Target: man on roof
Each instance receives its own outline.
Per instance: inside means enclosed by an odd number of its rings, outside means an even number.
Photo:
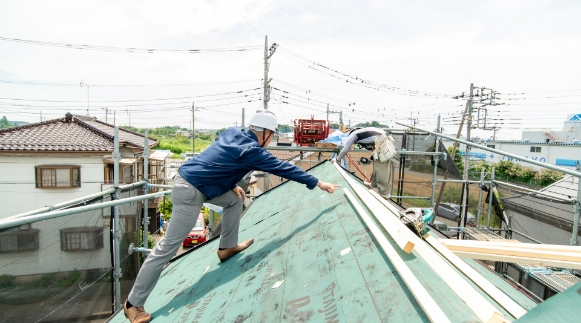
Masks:
[[[190,160],[179,168],[179,174],[175,177],[171,195],[173,204],[172,219],[163,239],[157,243],[141,268],[132,289],[124,306],[125,313],[132,323],[142,323],[151,321],[151,315],[144,310],[144,304],[157,282],[163,268],[175,254],[184,239],[194,226],[203,203],[206,202],[223,207],[219,248],[217,255],[221,263],[249,247],[253,242],[253,238],[238,243],[238,232],[245,192],[236,184],[249,172],[255,170],[263,171],[304,184],[310,189],[318,188],[332,194],[339,185],[324,182],[295,166],[280,160],[264,149],[271,141],[278,126],[276,116],[270,110],[259,111],[251,117],[248,129],[233,127],[222,132],[217,141],[203,152]]]
[[[333,162],[337,162],[343,159],[353,144],[357,144],[361,147],[372,151],[372,155],[370,159],[373,160],[373,171],[370,178],[371,182],[365,184],[371,186],[381,195],[386,197],[391,195],[393,183],[393,163],[392,159],[396,154],[394,137],[387,134],[384,130],[374,127],[366,127],[364,128],[356,128],[351,131],[343,148],[333,160]],[[368,164],[367,159],[363,157],[359,163]]]

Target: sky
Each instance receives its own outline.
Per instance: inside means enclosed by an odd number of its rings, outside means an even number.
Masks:
[[[496,127],[496,139],[521,139],[522,130],[561,130],[568,115],[581,113],[581,2],[577,1],[315,1],[227,0],[205,1],[0,1],[0,115],[14,121],[38,122],[63,117],[66,112],[93,116],[110,123],[140,127],[178,126],[191,129],[193,104],[196,129],[241,125],[244,108],[246,125],[253,112],[264,107],[263,92],[265,36],[270,47],[277,45],[269,60],[270,100],[267,107],[277,115],[279,123],[290,124],[298,118],[325,118],[328,103],[331,122],[339,122],[341,111],[345,125],[376,120],[395,128],[404,128],[396,123],[415,124],[420,129],[435,130],[439,114],[444,133],[457,133],[472,83],[475,95],[485,94],[482,104],[479,96],[474,98],[473,122],[490,129],[473,129],[470,135],[491,138]]]

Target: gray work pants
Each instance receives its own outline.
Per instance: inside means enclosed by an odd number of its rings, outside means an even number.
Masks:
[[[379,194],[387,196],[392,194],[393,180],[393,162],[391,159],[385,162],[383,162],[374,159],[373,164],[373,171],[371,175],[371,186],[377,190]]]
[[[218,197],[209,200],[206,196],[180,176],[176,175],[171,195],[173,206],[172,216],[167,230],[164,237],[157,243],[141,267],[133,287],[128,297],[129,302],[135,306],[143,306],[146,300],[156,284],[163,268],[174,255],[191,230],[195,225],[203,203],[206,202],[223,207],[221,226],[220,248],[232,248],[237,246],[240,217],[242,210],[243,199],[239,197],[231,190]]]

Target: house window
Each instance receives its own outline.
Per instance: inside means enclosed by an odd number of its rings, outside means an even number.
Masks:
[[[11,230],[4,232],[0,233],[0,253],[19,252],[24,252],[38,250],[39,248],[39,229],[31,229],[30,225],[26,225],[18,229]]]
[[[487,145],[488,149],[489,148],[495,149],[495,145]]]
[[[36,166],[36,188],[63,188],[80,187],[81,185],[80,166],[70,166],[66,165],[60,166],[49,166]]]
[[[530,152],[541,152],[541,147],[531,147],[530,150]]]
[[[61,236],[61,250],[66,251],[76,251],[100,249],[103,248],[103,227],[78,227],[76,228],[66,228],[60,230]]]

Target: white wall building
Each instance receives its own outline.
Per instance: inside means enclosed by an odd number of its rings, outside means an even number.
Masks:
[[[109,187],[112,180],[113,166],[112,156],[113,148],[113,127],[90,117],[73,116],[69,114],[64,118],[0,130],[0,190],[3,202],[0,211],[0,220],[15,215],[47,206],[97,193]],[[26,275],[110,267],[109,234],[110,208],[77,214],[51,220],[47,220],[0,232],[0,274]],[[130,183],[140,180],[143,166],[139,159],[143,151],[144,136],[120,129],[120,149],[122,160],[120,167],[121,182]],[[138,226],[136,219],[140,208],[134,203],[120,207],[125,229]],[[158,143],[154,140],[150,140],[150,147]]]

